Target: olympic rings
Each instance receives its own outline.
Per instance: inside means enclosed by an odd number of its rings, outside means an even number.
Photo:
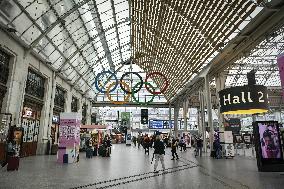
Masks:
[[[115,81],[114,88],[108,92],[112,92],[117,88],[118,84],[118,81],[116,76],[115,73],[114,73],[110,71],[104,71],[100,73],[96,76],[95,81],[95,86],[98,91],[102,93],[106,93],[106,91],[103,91],[98,85],[98,80],[101,75],[108,73],[112,75],[115,79],[116,83]]]
[[[168,79],[163,74],[159,72],[152,72],[146,75],[145,83],[145,87],[149,93],[150,92],[152,94],[153,94],[157,95],[165,92],[169,85]],[[147,80],[152,76],[154,75],[159,75],[163,77],[166,83],[165,87],[159,92],[151,91],[148,87],[146,83],[148,83]]]
[[[137,72],[127,72],[122,75],[120,79],[121,80],[118,80],[116,74],[110,71],[103,71],[96,76],[95,81],[95,86],[98,91],[102,93],[106,94],[111,103],[118,105],[122,105],[128,102],[129,99],[132,94],[132,96],[134,101],[139,104],[142,105],[147,105],[153,102],[155,96],[165,92],[169,85],[169,82],[165,75],[159,72],[152,72],[146,75],[146,78],[144,82],[142,78]],[[163,77],[165,85],[160,91],[161,92],[157,92],[156,93],[155,88],[152,84],[148,82],[148,79],[154,75],[158,75],[162,77]],[[144,84],[147,91],[152,94],[152,98],[147,102],[140,102],[136,99],[135,94],[139,92],[142,88]],[[105,90],[99,87],[99,78],[104,74],[110,74],[112,78],[113,77],[115,81],[110,84]],[[120,88],[128,95],[124,96],[124,101],[113,101],[110,94],[112,92],[117,88],[118,84],[120,84]],[[122,80],[129,74],[133,74],[137,76],[140,80],[131,90],[127,83]]]
[[[132,94],[133,100],[137,103],[141,105],[147,105],[152,102],[153,102],[154,98],[154,97],[157,95],[153,94],[151,99],[147,102],[143,103],[144,102],[139,102],[139,100],[137,100],[134,94],[136,94],[134,92],[137,87],[140,83],[141,82],[138,83],[134,86],[132,92],[133,90]],[[143,82],[142,84],[143,86],[143,84],[148,85],[154,90],[156,89],[152,86],[152,84],[147,82]]]
[[[126,104],[129,99],[131,95],[132,94],[127,94],[127,96],[124,96],[124,101],[113,101],[110,94],[110,88],[114,86],[116,83],[117,82],[112,82],[114,83],[111,83],[108,87],[106,92],[107,96],[111,103],[115,104],[116,105],[121,105]],[[119,82],[121,86],[124,85],[127,89],[128,90],[129,90],[129,86],[124,82],[119,81]]]
[[[136,93],[141,90],[141,89],[143,86],[143,80],[141,76],[136,72],[127,72],[123,74],[120,79],[120,86],[123,91],[128,94],[132,94],[133,92]],[[122,82],[125,76],[130,74],[133,74],[139,77],[140,81],[140,83],[139,81],[140,85],[137,90],[133,90],[132,93],[129,89],[127,90],[122,86]]]

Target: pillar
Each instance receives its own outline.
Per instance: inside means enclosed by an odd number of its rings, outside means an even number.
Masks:
[[[207,108],[208,124],[208,125],[210,129],[210,133],[209,137],[210,141],[210,148],[212,151],[213,147],[213,142],[214,130],[213,126],[212,109],[211,96],[210,85],[209,76],[208,74],[203,78],[205,79],[204,82],[205,80],[204,87],[205,85],[204,90],[205,88],[204,93],[205,93],[204,96],[206,100]]]
[[[220,131],[224,131],[224,115],[220,113],[220,106],[219,95],[219,91],[223,90],[225,88],[225,84],[226,78],[224,73],[222,73],[218,74],[215,78],[216,86],[216,99],[217,97],[216,101],[218,102],[218,115],[219,129]]]
[[[178,102],[174,107],[174,135],[176,139],[178,136],[178,121],[179,111],[180,107]]]
[[[172,110],[171,105],[170,103],[169,108],[169,125],[170,131],[169,135],[172,136],[172,131],[171,127],[172,123],[172,113],[171,108]]]
[[[202,135],[203,145],[204,146],[203,151],[207,152],[207,146],[206,148],[207,144],[206,139],[205,118],[205,114],[204,97],[202,88],[199,92],[200,109],[199,113],[200,117],[200,126],[198,126],[199,134],[200,135]]]
[[[184,130],[185,132],[189,129],[187,129],[188,125],[187,118],[188,118],[187,113],[188,115],[188,100],[185,100],[184,104],[183,105],[183,111],[184,125]]]

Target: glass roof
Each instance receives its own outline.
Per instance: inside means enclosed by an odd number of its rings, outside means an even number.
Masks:
[[[228,87],[233,86],[237,86],[246,85],[248,81],[247,80],[247,76],[246,74],[252,70],[256,70],[256,84],[263,85],[273,87],[280,87],[281,83],[279,73],[279,69],[277,63],[277,56],[284,53],[284,26],[279,29],[268,35],[265,40],[264,40],[258,45],[250,52],[235,62],[227,71],[227,77],[225,85]]]
[[[13,10],[9,16],[9,21],[8,26],[16,28],[16,33],[29,47],[29,51],[34,50],[42,56],[60,73],[78,89],[82,90],[89,97],[93,98],[96,92],[92,84],[96,75],[103,70],[116,70],[120,64],[130,59],[130,30],[129,5],[127,0],[11,0]]]
[[[16,30],[15,34],[26,44],[28,53],[32,51],[37,53],[65,79],[89,98],[96,99],[104,98],[104,95],[99,93],[94,86],[94,80],[99,73],[105,70],[110,70],[117,73],[118,77],[129,70],[141,72],[144,78],[147,73],[158,71],[165,75],[169,81],[169,88],[164,92],[165,97],[157,96],[159,102],[169,101],[215,57],[258,15],[265,5],[260,1],[245,0],[241,1],[213,0],[203,1],[189,0],[185,1],[179,0],[164,1],[160,0],[149,0],[145,1],[137,0],[130,1],[126,0],[10,0],[9,10],[4,11],[7,18],[7,26]],[[163,78],[153,78],[152,82],[156,83],[155,87],[162,88],[164,83]],[[111,82],[110,78],[105,77],[104,85]],[[130,69],[125,63],[132,62],[134,66]],[[142,92],[146,99],[148,94]],[[269,78],[273,78],[273,74],[269,74]],[[118,90],[115,95],[122,94]],[[234,74],[233,69],[229,74]],[[273,84],[276,82],[266,81]]]

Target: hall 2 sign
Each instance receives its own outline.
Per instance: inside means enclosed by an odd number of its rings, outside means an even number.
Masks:
[[[245,114],[262,113],[267,111],[268,109],[268,96],[267,89],[265,86],[259,85],[248,85],[244,86],[240,86],[229,88],[219,91],[220,112],[224,114]]]

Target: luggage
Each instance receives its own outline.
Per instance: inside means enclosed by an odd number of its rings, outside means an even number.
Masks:
[[[19,166],[19,157],[8,156],[7,161],[8,165],[7,166],[7,171],[11,171],[18,170]]]
[[[68,163],[68,154],[64,154],[63,157],[63,163]]]
[[[216,151],[211,151],[211,152],[210,156],[214,158],[217,158]]]
[[[87,148],[86,151],[86,158],[92,158],[93,154],[93,152],[91,148]]]

